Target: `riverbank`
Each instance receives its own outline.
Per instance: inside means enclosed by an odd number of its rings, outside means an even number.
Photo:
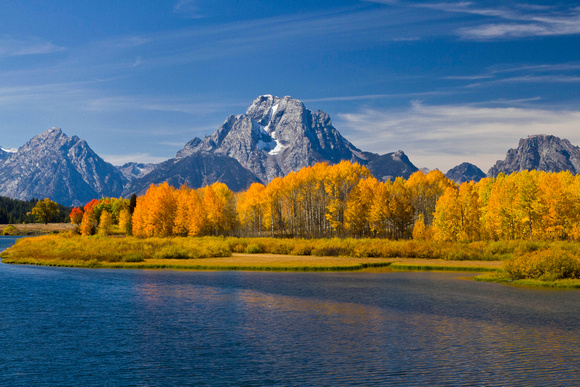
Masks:
[[[484,282],[491,282],[517,286],[530,287],[558,288],[573,289],[580,289],[580,279],[569,279],[549,280],[527,279],[518,279],[514,280],[508,277],[501,270],[496,272],[486,273],[474,277],[474,280]]]
[[[23,236],[36,236],[52,234],[57,234],[64,231],[72,230],[75,227],[69,223],[50,223],[46,224],[34,223],[28,223],[24,224],[0,224],[0,235]]]
[[[395,270],[414,271],[456,271],[489,272],[485,275],[479,276],[477,280],[532,286],[580,288],[580,281],[577,274],[577,245],[547,244],[532,244],[528,242],[483,242],[468,244],[440,244],[422,241],[354,240],[350,239],[314,240],[259,238],[254,239],[213,237],[191,238],[176,237],[160,238],[108,237],[100,236],[84,237],[61,234],[22,239],[13,246],[0,254],[3,263],[86,268],[202,270],[291,271],[391,271]],[[537,272],[542,276],[531,277],[527,274]],[[466,255],[476,259],[465,259]]]
[[[6,263],[85,268],[155,269],[198,270],[234,270],[257,271],[359,271],[363,270],[370,271],[374,269],[387,268],[391,270],[430,270],[453,271],[493,271],[500,270],[502,263],[497,261],[449,261],[437,259],[397,258],[367,258],[303,256],[262,254],[250,254],[234,253],[229,257],[221,257],[190,259],[145,259],[141,262],[117,262],[95,261],[57,260],[32,258],[21,258],[17,259],[5,258],[1,262]]]

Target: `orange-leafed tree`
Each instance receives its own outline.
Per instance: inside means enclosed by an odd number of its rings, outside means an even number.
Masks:
[[[82,221],[83,215],[84,214],[82,209],[78,207],[76,207],[72,209],[70,214],[69,215],[70,221],[71,219],[71,224],[78,226],[80,225]]]
[[[174,193],[175,189],[166,182],[159,185],[152,184],[144,196],[138,198],[133,217],[133,235],[143,237],[162,237],[172,235],[174,224],[176,207],[177,207]]]
[[[202,235],[206,231],[207,225],[207,217],[203,202],[199,192],[183,185],[176,193],[177,206],[175,216],[174,228],[173,232],[175,235],[190,236]]]

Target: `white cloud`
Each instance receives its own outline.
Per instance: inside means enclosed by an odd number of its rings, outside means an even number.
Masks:
[[[199,8],[196,0],[178,0],[173,9],[174,13],[182,14],[186,15],[191,18],[199,18],[203,16],[199,12]]]
[[[0,57],[5,56],[5,57],[16,56],[32,55],[49,54],[63,51],[66,49],[50,42],[34,38],[26,39],[16,39],[9,37],[2,37],[0,40]]]
[[[167,160],[167,158],[161,157],[152,156],[147,153],[131,153],[133,154],[116,155],[108,154],[100,155],[105,161],[117,166],[123,165],[129,162],[146,163],[160,163]]]
[[[143,110],[184,113],[195,115],[207,115],[222,110],[227,104],[217,102],[213,103],[202,102],[198,103],[189,101],[185,98],[162,98],[150,97],[128,96],[116,96],[112,97],[101,97],[87,100],[85,105],[84,110],[102,112],[137,110]]]
[[[567,139],[576,144],[580,143],[580,111],[568,110],[552,110],[525,108],[494,108],[469,105],[450,105],[428,106],[415,102],[409,109],[396,111],[388,110],[367,109],[357,113],[340,114],[336,125],[350,141],[360,148],[383,154],[401,149],[406,153],[414,164],[419,167],[438,168],[445,172],[452,167],[466,161],[477,165],[485,172],[498,160],[504,158],[508,149],[516,147],[520,138],[535,134],[551,134]]]

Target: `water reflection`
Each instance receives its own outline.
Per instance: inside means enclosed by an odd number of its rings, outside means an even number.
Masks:
[[[520,294],[505,299],[505,303],[484,292],[457,296],[457,290],[450,287],[453,280],[441,282],[440,287],[431,287],[429,304],[416,301],[416,297],[425,290],[424,285],[415,283],[406,290],[403,302],[411,301],[406,309],[393,299],[402,295],[389,293],[391,286],[382,286],[384,293],[380,296],[380,283],[400,279],[401,273],[384,274],[382,281],[362,287],[356,275],[305,275],[238,273],[201,273],[188,282],[168,285],[155,276],[137,289],[149,311],[178,303],[182,309],[174,324],[181,325],[183,338],[196,337],[196,346],[186,339],[174,342],[173,350],[200,359],[211,360],[211,365],[228,372],[211,377],[226,378],[233,364],[241,364],[253,371],[244,373],[244,381],[286,380],[290,377],[295,383],[321,383],[336,378],[343,383],[355,382],[401,384],[413,381],[434,385],[442,380],[454,384],[491,384],[495,381],[511,381],[515,383],[549,384],[556,380],[580,381],[575,371],[580,353],[580,332],[577,325],[570,327],[566,322],[559,328],[539,322],[559,317],[556,310],[546,310],[546,306],[538,305],[537,309],[548,314],[518,323],[509,315],[504,314],[505,308],[515,307],[518,299],[520,309],[528,313],[533,305],[526,305]],[[419,282],[442,275],[413,273]],[[317,284],[319,293],[310,293],[312,285],[312,281]],[[160,317],[156,322],[167,324],[165,316]],[[153,353],[151,357],[158,358],[163,354]]]
[[[0,265],[0,297],[3,301],[0,311],[0,374],[8,385],[61,384],[105,385],[229,385],[233,384],[316,385],[356,384],[375,385],[578,385],[580,360],[579,299],[576,292],[558,292],[512,288],[499,285],[457,280],[455,274],[427,273],[277,273],[124,271],[36,268]]]

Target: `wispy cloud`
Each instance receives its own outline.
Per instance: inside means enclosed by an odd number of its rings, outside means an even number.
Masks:
[[[381,153],[385,153],[402,149],[408,154],[412,162],[420,167],[439,168],[445,172],[452,167],[464,161],[472,162],[486,171],[499,159],[503,159],[507,150],[517,145],[519,139],[534,134],[551,134],[568,139],[574,143],[580,143],[580,135],[577,129],[580,125],[580,110],[553,110],[507,107],[486,107],[467,105],[451,105],[429,106],[416,102],[408,109],[395,111],[389,110],[366,109],[356,113],[339,115],[337,125],[353,143],[363,149]]]
[[[104,97],[91,99],[86,101],[85,110],[98,112],[105,111],[149,110],[151,111],[174,112],[185,113],[199,116],[214,113],[222,110],[229,105],[226,103],[218,103],[192,102],[185,98],[163,98],[149,97],[127,96],[117,96],[113,97]]]
[[[302,102],[328,102],[349,101],[370,100],[377,99],[398,98],[402,97],[409,98],[424,97],[429,96],[444,95],[448,92],[434,91],[432,92],[401,93],[381,94],[361,95],[345,96],[341,96],[318,98],[303,99]]]
[[[485,40],[496,39],[522,38],[540,36],[571,35],[580,34],[580,8],[572,5],[567,7],[522,5],[523,4],[504,5],[493,8],[489,7],[481,7],[477,3],[464,1],[456,3],[427,3],[415,5],[419,7],[428,8],[446,12],[472,14],[494,19],[500,19],[501,21],[482,24],[460,28],[455,32],[465,39]]]
[[[178,0],[176,4],[174,5],[173,10],[175,13],[185,15],[190,18],[200,18],[204,16],[200,12],[200,8],[197,3],[197,0]]]
[[[469,82],[463,87],[471,88],[476,87],[491,86],[499,84],[535,83],[538,84],[546,83],[559,84],[574,84],[580,82],[580,75],[577,74],[580,69],[580,64],[573,62],[571,63],[549,64],[527,65],[504,67],[495,67],[484,73],[468,75],[454,75],[441,77],[441,79],[448,80],[465,81]]]
[[[130,154],[119,155],[109,154],[104,154],[100,155],[105,161],[117,166],[123,165],[129,162],[148,163],[160,163],[168,159],[164,157],[159,157],[153,156],[147,153],[132,153]]]
[[[49,54],[63,51],[66,49],[50,42],[37,38],[21,39],[5,36],[0,38],[0,57],[22,56],[27,55],[32,55]]]
[[[509,77],[501,79],[491,80],[493,81],[475,83],[467,85],[466,87],[473,87],[488,86],[500,84],[531,83],[531,84],[548,83],[575,84],[580,82],[580,76],[556,75],[538,75],[534,76],[530,75],[522,76]]]

